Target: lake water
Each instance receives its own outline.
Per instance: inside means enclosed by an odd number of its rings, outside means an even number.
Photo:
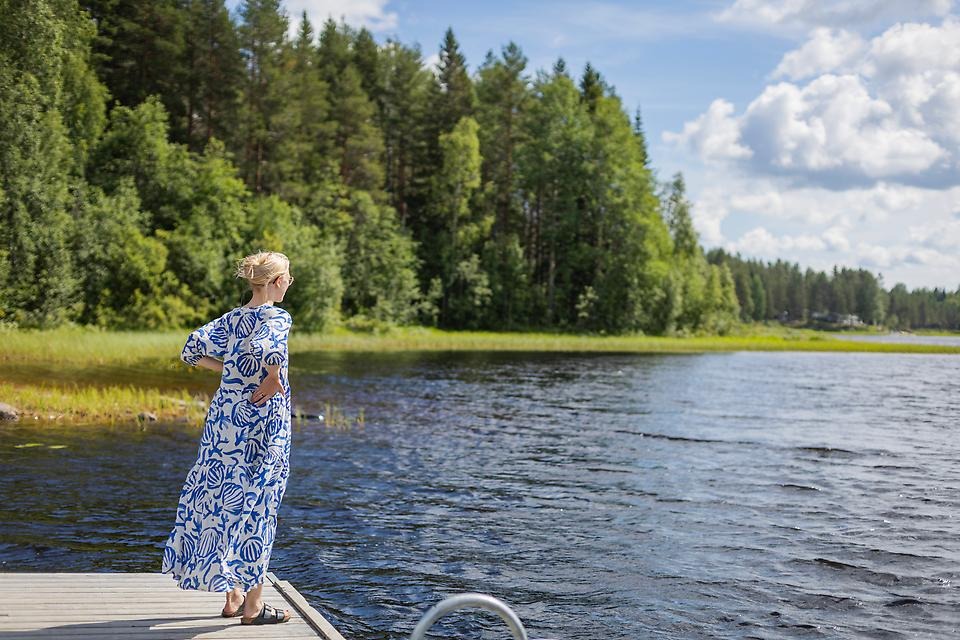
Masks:
[[[888,343],[928,345],[932,345],[956,347],[960,346],[960,335],[919,335],[904,333],[891,333],[871,335],[856,334],[850,335],[841,334],[836,337],[847,340]]]
[[[348,637],[398,640],[407,636],[424,610],[447,595],[468,591],[491,593],[513,605],[533,638],[579,639],[714,638],[942,638],[960,634],[960,436],[960,358],[953,356],[868,354],[740,353],[680,356],[499,354],[297,355],[291,376],[294,400],[300,410],[317,413],[330,400],[351,416],[364,411],[365,426],[337,429],[308,423],[295,428],[290,484],[282,507],[272,570],[292,583]],[[182,426],[48,429],[0,426],[0,571],[157,571],[183,479],[195,456],[199,432]],[[506,638],[502,624],[489,614],[466,612],[434,628],[457,638]]]

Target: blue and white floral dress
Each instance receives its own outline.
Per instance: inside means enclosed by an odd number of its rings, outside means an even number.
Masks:
[[[222,377],[207,414],[196,463],[189,472],[180,496],[175,525],[167,540],[163,555],[162,572],[172,574],[181,588],[225,592],[239,586],[246,591],[265,581],[277,522],[277,513],[288,479],[291,426],[291,400],[288,379],[287,338],[293,320],[287,310],[268,304],[255,307],[238,307],[190,333],[180,358],[193,367],[205,355],[224,360]],[[251,403],[251,395],[268,373],[264,365],[280,365],[280,378],[283,389],[259,407]]]

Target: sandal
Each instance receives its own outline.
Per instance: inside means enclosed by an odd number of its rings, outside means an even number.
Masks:
[[[245,596],[241,603],[238,607],[236,611],[230,614],[227,613],[225,609],[221,611],[221,616],[225,618],[233,618],[242,615],[244,610],[245,600]]]
[[[286,622],[290,619],[289,611],[285,610],[281,611],[268,604],[264,603],[263,608],[258,616],[253,618],[241,617],[241,624],[248,625],[253,625],[274,624]]]

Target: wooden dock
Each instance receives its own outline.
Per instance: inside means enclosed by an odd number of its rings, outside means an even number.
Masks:
[[[196,638],[207,640],[254,640],[274,638],[344,640],[343,636],[326,620],[287,582],[270,573],[263,591],[264,601],[282,609],[289,609],[292,617],[288,622],[274,625],[242,626],[239,618],[224,618],[220,616],[225,593],[180,590],[169,575],[154,573],[0,573],[0,640],[66,639],[161,640],[186,640]]]

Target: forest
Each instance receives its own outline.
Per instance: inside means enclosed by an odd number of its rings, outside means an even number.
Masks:
[[[619,334],[725,333],[740,323],[773,320],[806,323],[825,314],[854,314],[865,323],[900,328],[960,329],[960,293],[896,286],[886,291],[879,274],[840,267],[820,273],[784,262],[762,263],[700,246],[682,174],[661,181],[649,158],[640,111],[629,109],[593,65],[574,72],[559,58],[550,69],[531,70],[519,45],[511,42],[489,52],[472,74],[452,29],[441,36],[436,67],[428,66],[418,44],[376,40],[370,31],[330,20],[314,28],[303,14],[294,37],[281,1],[245,0],[232,14],[221,0],[25,0],[0,2],[0,232],[0,323],[24,327],[51,327],[70,323],[120,329],[193,327],[247,300],[232,270],[238,258],[260,249],[287,253],[296,282],[284,302],[300,328],[317,331],[425,324],[450,329],[539,330]]]

